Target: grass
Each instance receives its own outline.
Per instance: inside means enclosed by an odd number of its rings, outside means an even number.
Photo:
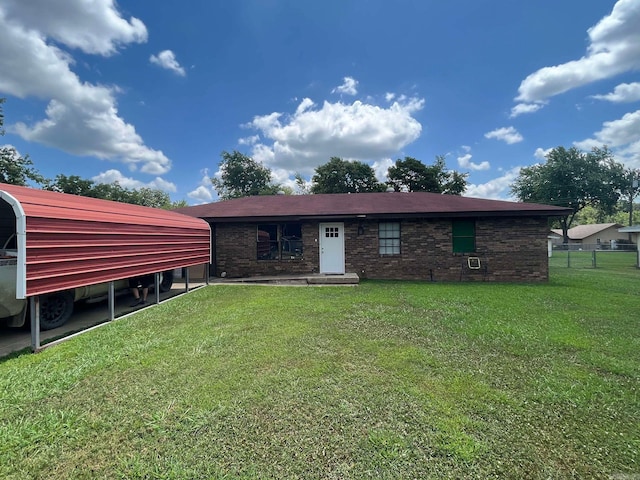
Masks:
[[[626,266],[615,269],[570,269],[554,266],[548,285],[464,284],[366,281],[356,288],[319,287],[210,286],[137,314],[34,355],[23,355],[0,362],[0,477],[7,479],[50,478],[153,478],[286,479],[533,478],[629,478],[640,473],[640,329],[637,312],[640,301],[640,270]]]
[[[595,268],[599,268],[622,271],[631,267],[638,265],[638,251],[603,250],[591,251],[578,251],[554,250],[553,255],[549,260],[550,266],[554,267],[589,268],[594,268],[594,260],[595,262]]]

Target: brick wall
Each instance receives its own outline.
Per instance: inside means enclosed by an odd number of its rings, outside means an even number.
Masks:
[[[224,271],[229,278],[265,275],[292,274],[304,274],[318,271],[318,251],[317,242],[313,241],[317,238],[317,225],[314,231],[311,224],[302,224],[302,235],[304,250],[302,259],[268,260],[257,260],[257,228],[255,223],[241,223],[239,224],[216,224],[215,254],[216,258],[216,276],[220,276]]]
[[[547,236],[548,230],[547,218],[542,217],[498,218],[477,218],[476,225],[476,256],[480,258],[482,268],[478,270],[468,269],[466,255],[452,253],[451,220],[446,219],[414,220],[401,220],[401,253],[397,255],[380,255],[378,248],[378,221],[345,221],[345,272],[355,272],[363,278],[445,281],[480,281],[533,282],[548,280]],[[296,274],[315,273],[319,270],[318,222],[309,222],[302,225],[304,255],[302,259],[288,260],[257,260],[256,224],[216,224],[216,275],[226,272],[229,277],[238,277],[258,275]]]

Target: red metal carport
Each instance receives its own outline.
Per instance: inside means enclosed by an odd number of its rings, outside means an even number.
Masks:
[[[201,219],[165,210],[4,184],[0,184],[0,231],[6,235],[12,228],[16,235],[17,259],[16,298],[23,299],[47,293],[189,266],[211,263],[211,237],[209,224]]]

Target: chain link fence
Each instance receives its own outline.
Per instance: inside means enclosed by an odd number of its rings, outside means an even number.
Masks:
[[[554,245],[552,251],[550,252],[549,265],[557,267],[580,268],[601,268],[618,269],[628,267],[638,267],[640,263],[639,253],[635,244],[623,244],[617,245],[615,249],[608,248],[604,248],[600,245],[591,245],[563,244],[561,245]]]

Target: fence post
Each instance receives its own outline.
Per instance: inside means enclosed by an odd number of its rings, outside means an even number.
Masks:
[[[596,260],[596,250],[593,250],[592,253],[592,267],[595,268],[596,268],[597,265]]]
[[[570,250],[567,244],[567,268],[570,268]]]

